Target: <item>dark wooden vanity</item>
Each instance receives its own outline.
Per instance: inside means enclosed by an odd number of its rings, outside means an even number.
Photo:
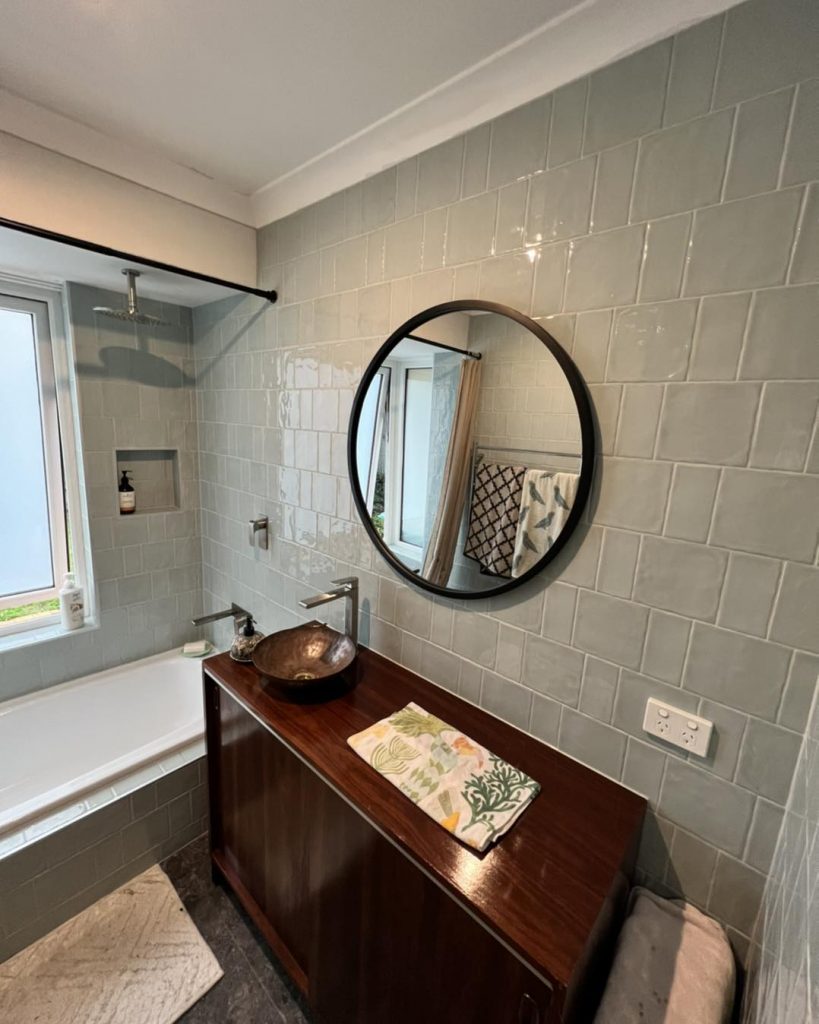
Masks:
[[[322,1024],[538,1024],[590,1020],[621,914],[645,805],[644,799],[376,654],[363,648],[345,690],[323,703],[296,703],[263,684],[255,669],[219,654],[204,663],[213,864],[259,927]],[[355,754],[346,738],[411,702],[448,721],[542,783],[542,791],[507,835],[482,856],[463,846]]]

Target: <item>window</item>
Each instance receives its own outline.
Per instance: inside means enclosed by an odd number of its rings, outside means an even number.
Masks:
[[[0,635],[48,625],[58,620],[58,594],[65,572],[81,569],[73,563],[68,511],[70,489],[77,499],[76,474],[69,489],[64,465],[76,466],[76,458],[64,459],[64,444],[74,436],[70,416],[61,416],[59,392],[67,402],[67,388],[56,386],[65,376],[65,361],[55,342],[63,324],[58,293],[0,281],[0,525]]]

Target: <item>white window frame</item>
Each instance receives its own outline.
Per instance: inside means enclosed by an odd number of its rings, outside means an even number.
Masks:
[[[67,332],[66,299],[63,287],[0,273],[0,306],[31,313],[34,318],[35,341],[48,506],[54,582],[52,587],[0,598],[0,609],[53,599],[57,596],[68,568],[66,522],[71,521],[73,574],[85,591],[86,623],[94,625],[94,597],[90,574],[90,536],[84,499],[76,380],[71,342]],[[59,611],[0,624],[0,651],[27,633],[34,640],[33,631],[44,630],[52,637],[60,619]]]

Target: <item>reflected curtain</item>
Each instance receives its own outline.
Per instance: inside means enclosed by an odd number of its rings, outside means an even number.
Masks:
[[[421,575],[423,579],[440,586],[446,586],[452,569],[462,517],[472,472],[472,447],[478,408],[481,372],[481,361],[466,357],[461,364],[456,401],[439,498],[428,541]]]

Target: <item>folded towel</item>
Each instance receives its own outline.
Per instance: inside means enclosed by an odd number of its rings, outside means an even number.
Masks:
[[[348,739],[353,750],[432,818],[470,847],[481,852],[510,828],[541,789],[538,783],[413,702],[401,710]]]
[[[595,1020],[595,1024],[680,1024],[724,1024],[730,1019],[735,987],[735,967],[732,951],[724,931],[718,923],[684,901],[664,899],[645,889],[635,888],[631,896],[632,908],[619,936],[613,965]]]
[[[463,554],[478,561],[486,572],[501,576],[510,577],[521,499],[525,467],[504,465],[485,461],[476,468],[475,473],[468,531]]]
[[[512,564],[512,576],[518,578],[539,562],[548,551],[563,528],[573,505],[577,493],[578,476],[572,473],[537,470],[527,470],[524,478]]]

